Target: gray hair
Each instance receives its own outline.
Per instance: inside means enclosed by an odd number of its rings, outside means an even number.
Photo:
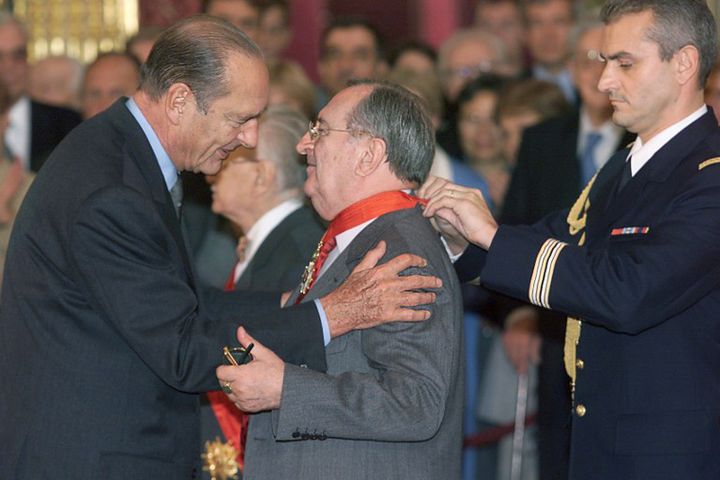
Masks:
[[[0,10],[0,27],[7,25],[14,25],[18,27],[22,34],[25,40],[25,44],[29,39],[29,35],[26,24],[16,16],[10,12],[6,11]]]
[[[350,81],[349,86],[364,85],[372,86],[372,91],[355,106],[348,116],[348,128],[362,130],[385,141],[390,169],[400,179],[421,184],[425,181],[430,170],[434,154],[434,143],[433,128],[428,114],[420,98],[403,87],[386,82],[369,80]]]
[[[601,12],[601,19],[606,25],[615,22],[625,15],[639,13],[646,11],[652,12],[654,19],[653,25],[647,30],[647,38],[659,46],[661,60],[669,61],[677,51],[686,46],[691,45],[697,48],[700,58],[700,65],[698,77],[699,87],[703,87],[712,69],[717,57],[717,33],[716,26],[713,16],[704,0],[608,0],[603,6]]]
[[[477,27],[458,30],[442,44],[438,52],[438,60],[437,65],[440,72],[447,68],[448,57],[460,46],[466,43],[470,43],[487,45],[494,53],[494,62],[501,63],[506,62],[509,54],[505,43],[497,36],[488,30]],[[487,66],[488,71],[496,71],[498,66],[495,64]]]
[[[198,108],[206,114],[209,103],[230,93],[230,86],[226,75],[227,61],[231,54],[240,53],[252,58],[263,59],[262,54],[258,46],[243,33],[227,21],[207,15],[197,15],[174,24],[164,31],[156,42],[146,62],[142,67],[141,88],[152,100],[157,101],[173,84],[181,82],[188,85],[197,99]]]
[[[260,159],[271,163],[276,167],[277,175],[277,185],[280,192],[297,189],[300,197],[301,188],[305,179],[305,170],[299,154],[296,150],[297,143],[308,130],[309,119],[295,109],[287,106],[278,105],[268,108],[261,116],[259,120],[257,153]]]
[[[591,16],[583,16],[572,28],[570,34],[568,37],[568,50],[574,54],[576,45],[585,34],[598,28],[604,27],[604,24],[600,20],[596,14]]]

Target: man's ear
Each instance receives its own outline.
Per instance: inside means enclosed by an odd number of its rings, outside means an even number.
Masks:
[[[188,98],[193,93],[186,83],[176,83],[170,86],[165,97],[165,111],[171,123],[175,125],[179,124],[187,106]]]
[[[362,177],[368,176],[374,172],[381,165],[387,160],[387,150],[385,141],[383,139],[372,137],[364,148],[359,162],[356,167],[356,173]]]
[[[696,81],[697,76],[700,64],[700,55],[697,47],[690,45],[686,45],[675,53],[676,71],[678,81],[682,86],[690,81]]]
[[[275,165],[268,161],[264,160],[258,160],[253,166],[256,175],[253,188],[255,194],[262,194],[275,187],[277,171]]]

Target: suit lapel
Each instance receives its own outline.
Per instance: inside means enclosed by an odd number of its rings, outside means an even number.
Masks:
[[[108,112],[113,120],[114,126],[122,133],[126,140],[124,147],[127,161],[132,163],[136,168],[132,169],[124,169],[124,183],[130,187],[136,189],[141,188],[148,191],[164,224],[175,240],[182,258],[184,268],[192,284],[193,280],[192,265],[180,225],[161,171],[151,147],[141,128],[135,119],[125,106],[127,98],[123,97],[110,107]],[[133,172],[139,172],[139,177]],[[145,188],[139,186],[144,184]]]
[[[552,181],[555,183],[557,188],[563,189],[565,185],[572,185],[572,195],[576,195],[584,185],[580,185],[581,181],[581,170],[577,153],[579,130],[579,114],[572,117],[571,121],[567,122],[564,126],[563,140],[559,147],[558,157],[561,161],[558,164],[559,168],[552,177]]]
[[[322,297],[336,288],[345,281],[355,267],[362,259],[367,252],[376,245],[385,230],[398,216],[412,214],[415,209],[420,210],[419,206],[414,209],[404,209],[389,213],[378,218],[364,229],[360,233],[334,261],[316,282],[303,301],[307,301]],[[293,305],[299,292],[299,285],[293,292],[287,304]]]
[[[276,249],[280,243],[299,222],[300,214],[304,209],[301,207],[294,211],[274,228],[266,238],[258,250],[240,278],[247,276],[252,277],[252,272],[261,268],[271,260]]]

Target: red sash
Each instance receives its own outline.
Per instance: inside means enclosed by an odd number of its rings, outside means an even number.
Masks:
[[[338,214],[331,222],[319,243],[314,255],[304,272],[301,290],[296,303],[300,302],[313,285],[328,255],[335,248],[337,235],[385,214],[404,209],[413,208],[419,203],[425,204],[427,201],[400,191],[387,191],[372,196],[355,203],[349,206]]]

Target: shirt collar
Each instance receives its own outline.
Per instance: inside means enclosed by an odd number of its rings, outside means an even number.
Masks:
[[[236,283],[245,270],[247,266],[252,260],[262,244],[274,229],[291,214],[302,206],[302,202],[297,199],[289,199],[272,208],[260,217],[246,233],[247,245],[244,254],[244,260],[236,264],[233,274]]]
[[[606,120],[599,128],[593,126],[586,109],[581,107],[580,111],[578,144],[577,153],[579,157],[584,150],[588,133],[597,133],[601,135],[601,139],[595,150],[596,166],[598,168],[602,167],[615,151],[621,139],[623,133],[623,129],[612,122],[611,119]]]
[[[158,137],[138,106],[133,98],[129,98],[125,104],[130,112],[139,124],[150,144],[162,173],[168,192],[172,188],[178,179],[179,172],[163,147]]]
[[[700,117],[707,112],[707,105],[702,105],[698,110],[660,132],[651,138],[647,143],[643,143],[639,135],[633,145],[629,154],[631,161],[631,171],[633,176],[651,159],[653,155],[685,128]]]
[[[248,249],[246,253],[246,258],[251,258],[270,233],[287,217],[302,206],[302,202],[297,199],[288,199],[268,211],[259,218],[246,233],[248,244]]]
[[[568,102],[575,105],[576,99],[575,85],[569,70],[564,68],[555,74],[542,65],[535,65],[533,68],[533,77],[539,80],[547,81],[556,85],[560,88]]]

